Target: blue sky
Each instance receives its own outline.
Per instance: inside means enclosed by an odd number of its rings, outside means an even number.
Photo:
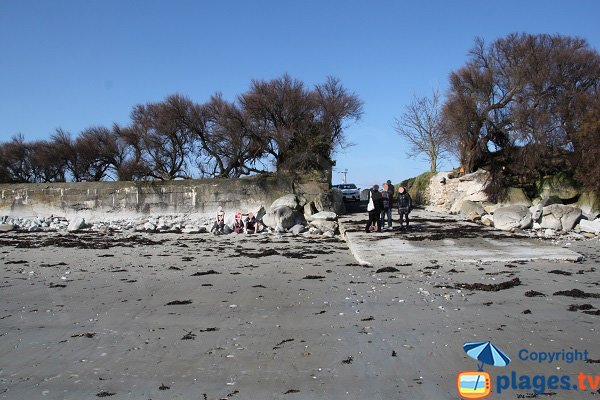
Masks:
[[[338,153],[334,184],[341,180],[340,170],[348,169],[348,180],[364,187],[390,179],[395,182],[428,170],[427,162],[406,157],[407,144],[393,131],[393,122],[413,97],[429,95],[433,89],[447,90],[448,74],[464,64],[475,37],[482,37],[488,42],[513,32],[562,34],[584,37],[595,49],[600,49],[600,2],[595,0],[463,1],[356,1],[352,0],[286,1],[278,0],[226,1],[196,1],[0,0],[0,141],[6,141],[19,132],[28,140],[47,138],[59,127],[76,134],[88,126],[126,124],[133,105],[164,99],[169,94],[180,93],[202,103],[219,90],[229,100],[248,89],[251,79],[275,79],[286,72],[310,86],[324,81],[328,74],[337,77],[365,102],[362,121],[347,129],[347,139],[355,145]]]

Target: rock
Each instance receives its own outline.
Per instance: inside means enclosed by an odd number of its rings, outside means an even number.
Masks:
[[[191,234],[205,233],[208,231],[206,227],[189,224],[187,224],[181,231],[182,233]]]
[[[255,216],[258,221],[262,221],[262,218],[266,215],[266,211],[264,206],[262,206],[256,211]]]
[[[579,196],[580,192],[573,180],[564,174],[557,174],[557,175],[545,178],[539,183],[540,188],[539,192],[542,193],[542,198],[555,196],[563,200],[573,199]]]
[[[483,204],[483,207],[486,213],[491,214],[493,214],[498,208],[502,207],[502,204],[488,203],[487,202]]]
[[[544,236],[547,237],[552,237],[556,236],[556,231],[553,229],[545,229],[544,232]]]
[[[541,224],[542,228],[547,228],[559,230],[566,232],[572,230],[579,221],[582,215],[582,211],[576,207],[558,204],[553,204],[543,208],[542,215],[543,213]]]
[[[318,211],[330,211],[334,212],[339,215],[345,213],[345,207],[341,191],[333,189],[326,193],[321,193],[314,201],[315,206]]]
[[[483,225],[489,226],[493,226],[493,216],[489,214],[484,214],[486,215],[481,216],[481,221]]]
[[[556,216],[552,214],[548,214],[544,216],[540,224],[542,229],[544,229],[561,230],[562,228],[560,217],[556,217]]]
[[[36,232],[41,230],[40,226],[34,223],[35,224],[31,224],[31,225],[28,229],[29,232]]]
[[[481,219],[481,215],[474,211],[471,211],[466,217],[466,219],[473,222]]]
[[[150,232],[154,232],[156,229],[156,225],[155,225],[151,222],[146,222],[143,226],[144,230]]]
[[[496,228],[502,230],[524,229],[529,228],[532,224],[532,217],[527,206],[521,205],[512,205],[498,208],[494,214],[493,222]]]
[[[270,213],[271,212],[278,208],[283,207],[287,207],[293,210],[296,210],[299,206],[297,197],[293,194],[287,194],[275,200],[271,205],[269,209]]]
[[[449,178],[448,172],[441,172],[432,176],[429,181],[428,190],[428,208],[435,211],[457,213],[461,211],[461,206],[466,199],[475,202],[483,202],[489,200],[484,191],[486,182],[489,177],[489,173],[481,169],[473,173],[465,175],[459,178]],[[442,178],[446,178],[445,183],[442,183]]]
[[[596,234],[588,232],[585,232],[581,235],[586,238],[591,239],[596,237]]]
[[[530,207],[530,211],[532,214],[533,221],[540,222],[541,218],[543,214],[543,208],[550,205],[557,204],[562,204],[561,200],[557,196],[553,196],[540,199],[535,199],[534,204]]]
[[[579,224],[581,231],[589,233],[598,234],[600,234],[600,219],[596,219],[593,221],[584,220],[582,219]]]
[[[0,224],[0,232],[9,232],[15,230],[15,225],[11,224],[6,224],[2,223],[4,224]]]
[[[335,232],[333,231],[327,231],[323,232],[322,236],[327,238],[331,238],[335,237]]]
[[[592,192],[585,192],[580,195],[578,200],[577,205],[582,211],[583,215],[585,215],[588,220],[593,220],[599,216],[600,216],[600,200],[599,196]]]
[[[477,218],[485,214],[486,212],[483,206],[479,203],[469,200],[465,200],[461,203],[460,210],[460,211],[463,215],[468,216],[472,213],[476,214]],[[475,219],[468,218],[468,219],[473,220]]]
[[[306,223],[306,221],[301,213],[286,206],[281,206],[267,213],[263,218],[263,223],[267,226],[275,229],[279,231],[283,230],[287,230],[298,224],[302,224]]]
[[[304,206],[304,215],[307,220],[314,214],[318,213],[318,211],[313,201],[311,201]]]
[[[67,228],[67,231],[72,232],[77,231],[84,228],[85,226],[85,221],[83,217],[75,217],[69,224]]]
[[[338,222],[334,221],[318,220],[314,220],[310,222],[310,226],[315,228],[321,232],[324,232],[331,231],[335,233],[338,229],[339,227]]]
[[[540,224],[536,222],[534,222],[532,226],[533,231],[534,230],[538,230],[542,229],[541,224]]]
[[[531,206],[532,202],[522,188],[508,187],[506,192],[504,201],[501,203],[504,205],[520,205]]]
[[[308,220],[307,218],[308,221],[319,220],[335,221],[338,217],[336,213],[335,212],[327,211],[321,211],[317,213],[312,215]]]
[[[290,227],[290,232],[295,235],[298,235],[306,231],[306,227],[304,225],[298,224],[296,225],[294,225],[291,229]]]

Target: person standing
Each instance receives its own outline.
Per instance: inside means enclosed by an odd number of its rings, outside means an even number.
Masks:
[[[389,184],[384,182],[383,187],[383,192],[381,192],[382,198],[382,209],[380,219],[381,219],[380,223],[383,228],[385,224],[386,215],[387,216],[388,228],[391,229],[392,227],[392,209],[393,205],[392,198],[393,197],[390,193],[389,188]]]
[[[374,185],[370,191],[369,202],[367,208],[369,215],[369,220],[365,228],[365,232],[368,233],[371,231],[371,227],[377,225],[377,232],[381,232],[381,222],[382,198],[378,185]]]
[[[388,191],[390,194],[390,201],[392,205],[393,203],[395,191],[395,188],[391,181],[392,180],[387,180],[388,187]]]
[[[400,186],[398,189],[397,199],[397,203],[398,211],[400,219],[400,229],[403,229],[403,223],[405,218],[406,224],[407,229],[409,225],[409,214],[412,210],[413,206],[411,197],[408,192],[404,187]]]

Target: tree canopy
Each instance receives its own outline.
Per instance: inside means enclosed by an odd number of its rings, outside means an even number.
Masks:
[[[583,39],[557,35],[511,34],[488,45],[478,38],[466,64],[450,74],[450,88],[443,109],[444,129],[449,142],[459,155],[461,164],[468,173],[484,167],[491,171],[496,183],[502,185],[505,178],[510,175],[538,177],[559,172],[566,172],[577,176],[583,184],[591,188],[597,179],[585,171],[586,160],[600,156],[596,122],[600,116],[591,112],[597,105],[600,92],[600,55]]]
[[[126,180],[156,179],[161,180],[184,179],[194,177],[234,177],[277,170],[299,172],[331,169],[333,152],[345,144],[344,132],[347,125],[361,118],[363,104],[356,94],[349,92],[338,79],[330,77],[323,83],[308,89],[304,83],[286,74],[279,78],[268,81],[252,81],[250,89],[229,102],[218,92],[205,103],[199,104],[180,94],[171,95],[159,102],[136,105],[131,111],[129,124],[123,126],[115,124],[110,128],[100,126],[87,128],[74,137],[68,132],[58,128],[49,141],[27,143],[21,134],[0,145],[0,182],[47,182],[71,180],[75,181]]]

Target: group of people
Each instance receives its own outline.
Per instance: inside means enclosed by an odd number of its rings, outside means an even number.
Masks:
[[[262,229],[262,225],[256,218],[252,212],[249,212],[244,220],[242,213],[239,210],[235,213],[232,227],[225,223],[225,214],[222,208],[219,208],[216,215],[216,219],[211,229],[211,233],[217,235],[235,233],[243,233],[247,234],[260,232]]]
[[[393,222],[392,219],[392,208],[395,206],[398,210],[400,221],[400,230],[404,229],[404,223],[407,229],[409,225],[409,215],[413,207],[412,200],[406,188],[401,186],[396,191],[394,186],[389,179],[383,186],[383,190],[379,191],[379,185],[374,185],[369,193],[369,202],[367,208],[369,215],[369,219],[364,231],[368,233],[374,231],[381,232],[387,218],[387,228],[392,229]]]

